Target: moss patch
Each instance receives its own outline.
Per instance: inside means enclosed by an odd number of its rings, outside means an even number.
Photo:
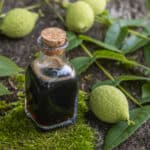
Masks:
[[[5,115],[7,111],[14,107],[16,103],[17,102],[11,103],[6,103],[6,101],[4,100],[0,100],[0,115]]]
[[[0,149],[10,148],[11,150],[15,149],[24,150],[28,149],[29,150],[41,149],[56,150],[93,150],[94,148],[95,139],[94,134],[94,130],[88,125],[84,119],[84,113],[88,110],[86,105],[85,98],[86,100],[86,95],[84,92],[80,92],[79,97],[78,120],[76,124],[68,127],[63,128],[53,131],[45,132],[41,132],[37,130],[31,120],[27,118],[24,112],[23,100],[18,102],[18,105],[17,105],[4,116],[0,116]]]
[[[0,110],[7,109],[5,108],[9,107],[7,103],[3,100],[1,100],[0,103]]]

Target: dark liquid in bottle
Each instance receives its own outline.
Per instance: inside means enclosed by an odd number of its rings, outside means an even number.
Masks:
[[[33,66],[29,66],[26,71],[26,112],[29,117],[38,124],[39,127],[47,129],[51,129],[57,127],[63,126],[65,125],[74,123],[76,118],[77,108],[77,93],[78,89],[77,80],[76,76],[72,77],[71,76],[70,72],[65,71],[62,69],[58,68],[43,68],[41,69],[41,73],[48,77],[50,78],[48,79],[57,79],[55,80],[48,80],[50,81],[43,80],[35,73],[32,67]]]

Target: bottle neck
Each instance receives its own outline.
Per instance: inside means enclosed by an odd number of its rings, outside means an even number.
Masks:
[[[51,56],[56,56],[60,57],[64,59],[65,57],[65,49],[68,45],[68,42],[65,43],[65,44],[58,47],[51,47],[45,43],[44,42],[41,37],[41,35],[37,40],[38,46],[44,55]]]

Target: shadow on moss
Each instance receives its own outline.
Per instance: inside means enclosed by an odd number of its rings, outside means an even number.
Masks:
[[[94,130],[85,122],[84,117],[84,113],[88,110],[86,105],[85,98],[86,100],[86,95],[85,93],[80,91],[79,98],[79,103],[78,120],[76,124],[72,126],[70,126],[53,131],[45,132],[40,132],[36,129],[34,125],[26,116],[24,112],[24,110],[23,101],[19,101],[17,106],[10,111],[4,116],[3,115],[0,119],[0,149],[5,149],[5,148],[13,150],[13,149],[26,150],[26,149],[31,150],[39,149],[39,150],[43,149],[54,150],[93,150],[94,148],[95,139],[94,134]]]

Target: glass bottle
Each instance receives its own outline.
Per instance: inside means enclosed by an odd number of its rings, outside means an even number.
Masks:
[[[25,107],[25,111],[26,115],[34,121],[38,127],[44,130],[47,130],[65,126],[71,124],[75,123],[77,115],[77,106],[78,84],[77,77],[74,69],[69,63],[65,57],[65,49],[68,44],[66,34],[64,30],[57,28],[47,28],[42,31],[40,36],[37,41],[38,41],[38,45],[41,50],[43,54],[38,58],[33,61],[28,67],[26,71],[26,79],[25,88],[26,92]]]

